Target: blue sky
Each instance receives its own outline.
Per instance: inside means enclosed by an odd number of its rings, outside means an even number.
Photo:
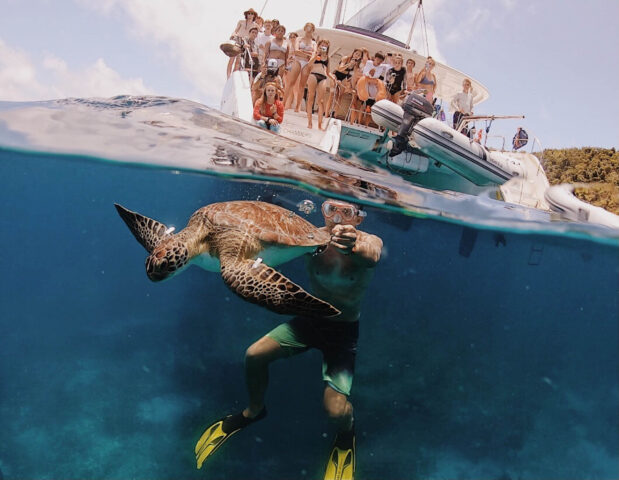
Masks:
[[[208,0],[0,0],[0,100],[31,100],[79,96],[110,96],[120,94],[154,94],[186,98],[217,107],[225,79],[226,58],[217,47],[228,36],[247,7],[260,10],[264,3],[232,0],[223,3]],[[541,140],[543,147],[619,147],[619,2],[612,0],[593,0],[586,2],[571,0],[426,0],[424,4],[429,28],[430,54],[482,82],[490,91],[491,98],[476,108],[476,113],[524,114],[527,118],[520,122]],[[264,17],[277,17],[290,29],[300,28],[306,20],[318,23],[321,5],[320,0],[308,0],[302,3],[288,0],[268,0]],[[350,12],[358,2],[348,0],[345,7]],[[422,53],[426,48],[413,42],[413,46]],[[411,19],[414,8],[407,15]]]

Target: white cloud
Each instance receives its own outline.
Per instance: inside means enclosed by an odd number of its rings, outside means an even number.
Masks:
[[[108,66],[102,58],[97,59],[93,64],[84,69],[73,71],[69,69],[65,61],[48,53],[43,62],[43,66],[53,74],[53,80],[52,87],[57,97],[85,97],[94,96],[105,97],[123,94],[141,95],[154,93],[145,86],[142,78],[123,78],[114,70]]]
[[[27,54],[20,50],[11,48],[0,38],[0,100],[30,100],[38,98],[40,99],[45,89],[38,82],[36,78],[36,70],[32,64]]]
[[[0,39],[0,100],[23,101],[70,97],[112,96],[122,94],[149,94],[154,93],[145,86],[141,78],[124,78],[117,72],[108,66],[103,59],[99,58],[95,63],[83,69],[72,70],[64,60],[51,54],[46,55],[38,68],[26,53],[8,45]],[[48,74],[44,83],[40,80],[41,73]]]

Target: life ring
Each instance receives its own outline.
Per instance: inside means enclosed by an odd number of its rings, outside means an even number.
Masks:
[[[381,80],[363,76],[358,81],[356,86],[357,92],[357,97],[362,101],[366,101],[370,98],[368,86],[375,85],[377,88],[377,92],[374,100],[378,101],[387,98],[387,92],[384,84]]]

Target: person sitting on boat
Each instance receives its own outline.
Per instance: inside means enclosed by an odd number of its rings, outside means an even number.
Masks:
[[[302,89],[304,89],[307,82],[310,69],[308,65],[309,59],[315,54],[317,45],[313,37],[315,29],[314,23],[308,22],[303,29],[304,35],[297,39],[296,45],[292,45],[293,55],[293,63],[286,83],[285,104],[286,108],[292,107],[292,102],[295,92],[297,93],[297,101],[295,105],[295,112],[299,111],[301,102],[303,95]]]
[[[323,129],[322,122],[325,112],[325,103],[328,97],[327,93],[330,87],[331,81],[335,82],[335,78],[329,71],[328,63],[329,59],[329,50],[330,42],[326,39],[318,41],[316,53],[309,59],[308,65],[310,72],[307,83],[307,98],[306,109],[308,120],[308,128],[312,129],[312,119],[314,100],[315,99],[318,106],[318,129]]]
[[[393,67],[386,73],[385,80],[390,101],[397,103],[404,88],[403,86],[405,81],[406,71],[403,65],[403,57],[399,54],[395,54],[392,58]]]
[[[339,65],[333,73],[336,80],[336,84],[334,89],[332,89],[328,104],[327,112],[331,110],[331,106],[335,99],[335,108],[337,111],[337,107],[340,103],[342,95],[346,93],[354,93],[354,88],[351,80],[356,70],[360,68],[363,56],[363,52],[361,48],[357,48],[349,55],[342,58]]]
[[[229,38],[236,41],[237,39],[239,44],[240,43],[249,36],[249,32],[252,27],[258,27],[255,21],[258,15],[256,11],[252,8],[251,8],[244,12],[245,20],[239,20],[235,29]],[[239,60],[238,57],[230,57],[227,68],[227,76],[229,77],[233,69]]]
[[[514,135],[512,142],[514,152],[515,151],[524,146],[528,143],[528,136],[527,132],[521,127],[518,127],[515,136]]]
[[[428,56],[423,69],[416,75],[415,81],[418,87],[425,90],[425,96],[428,101],[432,103],[437,86],[437,80],[435,75],[432,71],[435,66],[435,60],[430,56]]]
[[[272,32],[272,20],[265,20],[263,24],[263,31],[259,33],[256,40],[259,50],[259,55],[260,63],[263,64],[265,63],[265,45],[270,41],[275,38]]]
[[[455,95],[452,99],[450,105],[453,111],[453,128],[457,129],[463,116],[472,115],[473,113],[473,103],[472,84],[470,78],[465,78],[462,83],[463,90]],[[460,132],[467,135],[468,131],[464,125]]]
[[[278,90],[278,97],[283,96],[284,88],[283,80],[279,72],[277,61],[273,59],[267,61],[266,65],[262,69],[262,70],[255,78],[251,88],[252,96],[252,102],[254,103],[263,95],[265,87],[267,83],[274,83]]]
[[[289,52],[289,46],[288,42],[284,37],[286,29],[283,25],[279,25],[273,30],[275,38],[265,44],[265,53],[267,61],[272,59],[277,61],[278,67],[279,69],[287,63]],[[279,74],[283,74],[283,70],[280,70]]]
[[[390,68],[389,65],[384,63],[385,55],[379,50],[374,56],[373,60],[367,62],[363,70],[363,77],[357,83],[356,88],[358,97],[363,103],[363,123],[367,126],[370,118],[368,114],[372,105],[377,101],[386,97],[386,90],[383,82],[386,71]]]
[[[279,134],[281,124],[284,117],[284,107],[283,102],[278,98],[278,89],[276,83],[270,82],[266,84],[262,97],[257,100],[254,107],[254,118],[258,126],[272,131]]]

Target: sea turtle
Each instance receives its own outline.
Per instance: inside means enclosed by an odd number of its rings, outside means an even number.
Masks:
[[[338,315],[340,310],[313,296],[271,267],[326,247],[330,239],[329,233],[316,227],[293,212],[273,204],[257,201],[230,201],[207,205],[194,212],[185,228],[176,234],[172,234],[172,229],[161,223],[115,204],[116,209],[135,237],[150,254],[146,260],[146,273],[151,280],[157,282],[177,274],[189,265],[194,264],[208,271],[220,271],[225,284],[234,292],[247,301],[261,305],[277,313],[326,317]]]

